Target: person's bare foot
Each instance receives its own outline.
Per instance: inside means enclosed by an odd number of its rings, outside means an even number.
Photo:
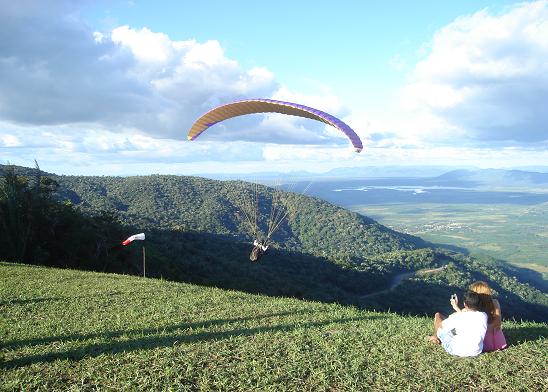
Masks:
[[[429,336],[425,339],[427,339],[427,341],[437,344],[441,344],[441,342],[438,337],[431,335],[433,336]]]

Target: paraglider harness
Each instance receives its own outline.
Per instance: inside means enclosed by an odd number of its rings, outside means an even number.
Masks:
[[[244,190],[239,212],[242,214],[244,222],[246,223],[251,234],[255,239],[253,243],[253,248],[249,257],[252,262],[258,261],[264,255],[268,248],[272,236],[286,219],[294,210],[290,208],[283,202],[284,198],[279,188],[273,191],[271,197],[270,213],[267,222],[267,231],[263,233],[259,230],[258,223],[262,214],[259,204],[261,198],[267,199],[268,192],[264,189],[259,189],[259,184],[256,183],[251,185],[251,189],[248,193],[244,186]],[[304,190],[303,195],[307,191],[311,183],[309,183]]]
[[[264,245],[262,241],[255,240],[253,244],[254,247],[251,252],[250,256],[250,260],[253,261],[258,261],[260,257],[265,254],[266,250],[268,249],[268,245]]]

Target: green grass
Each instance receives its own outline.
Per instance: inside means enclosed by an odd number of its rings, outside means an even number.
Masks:
[[[0,263],[0,334],[2,343],[0,389],[5,390],[75,390],[288,391],[360,391],[367,390],[414,391],[421,390],[534,391],[547,390],[548,345],[545,338],[548,329],[547,324],[505,321],[504,327],[510,346],[506,351],[465,359],[451,357],[438,347],[423,340],[431,329],[431,319],[401,316],[391,313],[370,312],[337,305],[252,295],[237,292],[144,278]]]

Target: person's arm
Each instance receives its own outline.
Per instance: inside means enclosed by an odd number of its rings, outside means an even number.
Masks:
[[[493,321],[492,324],[494,328],[495,329],[500,329],[501,327],[502,320],[501,317],[501,310],[499,301],[495,299],[493,299],[493,304],[495,308],[495,316]]]
[[[458,297],[456,297],[456,299],[451,298],[450,301],[450,303],[453,308],[456,312],[460,312],[463,310],[459,308],[458,303]]]

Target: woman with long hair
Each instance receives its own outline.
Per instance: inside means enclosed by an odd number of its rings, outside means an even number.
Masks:
[[[486,282],[478,281],[473,283],[469,286],[469,290],[479,294],[481,299],[481,310],[485,312],[488,316],[488,326],[483,345],[483,352],[499,351],[507,347],[507,343],[501,328],[501,310],[499,301],[493,298],[492,297],[492,290]],[[462,311],[459,307],[456,299],[452,299],[451,304],[456,311]]]

